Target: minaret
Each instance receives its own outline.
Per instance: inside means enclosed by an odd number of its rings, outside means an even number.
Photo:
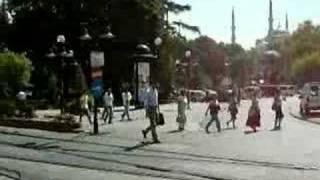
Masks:
[[[274,31],[273,26],[273,20],[274,22],[273,15],[273,9],[272,0],[270,0],[269,5],[269,27],[268,36],[270,39],[273,33],[273,29]]]
[[[236,32],[235,19],[234,8],[232,8],[232,25],[231,29],[232,31],[232,35],[231,40],[232,44],[235,44],[236,42],[236,36],[235,32],[236,34],[235,30]]]
[[[288,14],[286,12],[286,20],[285,24],[286,32],[289,32],[289,25]]]

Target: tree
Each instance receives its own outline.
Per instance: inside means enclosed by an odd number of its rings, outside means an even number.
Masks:
[[[302,80],[306,81],[316,79],[316,80],[320,80],[319,76],[320,76],[319,70],[320,68],[320,53],[316,51],[310,54],[306,54],[303,56],[302,56],[300,60],[298,60],[294,63],[292,68],[293,70],[294,76],[295,74],[297,78],[298,76],[300,80]]]
[[[291,46],[291,56],[293,60],[291,68],[293,76],[302,80],[306,81],[314,79],[314,72],[319,71],[319,61],[320,41],[320,26],[316,26],[310,21],[305,21],[304,23],[300,24],[298,28],[289,39]]]
[[[193,63],[199,63],[198,72],[198,73],[194,75],[200,79],[198,81],[206,84],[198,84],[197,86],[210,88],[217,87],[222,79],[224,75],[226,70],[225,66],[225,62],[226,54],[223,48],[220,47],[214,40],[207,36],[200,36],[200,37],[190,42],[190,46],[192,50],[192,55],[193,53],[192,59]],[[210,82],[208,82],[208,79],[210,79]],[[193,72],[194,73],[198,71]]]
[[[37,68],[43,68],[44,55],[52,45],[55,39],[58,34],[65,34],[69,47],[74,48],[76,57],[82,51],[80,47],[78,38],[81,34],[81,29],[87,28],[92,36],[96,37],[105,31],[107,25],[111,25],[111,31],[115,35],[118,42],[125,42],[126,44],[134,46],[139,43],[145,43],[149,45],[154,49],[153,44],[153,40],[158,36],[162,36],[164,42],[160,50],[162,54],[159,66],[162,68],[157,80],[164,84],[166,91],[170,88],[168,84],[172,82],[173,77],[172,68],[175,68],[172,64],[177,57],[176,44],[178,38],[174,35],[172,27],[164,17],[171,11],[177,14],[188,11],[192,8],[188,5],[184,5],[168,0],[93,0],[66,1],[65,0],[9,0],[9,7],[16,12],[16,18],[14,26],[16,30],[11,35],[11,49],[18,51],[28,50],[28,52],[32,52],[32,60]],[[125,59],[123,54],[112,53],[112,59]],[[184,24],[185,28],[195,31],[199,31],[198,27]],[[127,56],[132,51],[133,47],[128,52]],[[117,61],[118,65],[124,61]]]
[[[13,90],[14,92],[18,91],[21,87],[25,86],[29,82],[31,74],[31,62],[23,54],[19,54],[11,52],[7,52],[9,53],[0,53],[0,83],[3,84],[7,84],[9,88]]]

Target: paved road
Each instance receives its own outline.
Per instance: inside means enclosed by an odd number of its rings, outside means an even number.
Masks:
[[[166,105],[161,107],[167,121],[166,125],[158,129],[161,144],[142,144],[141,130],[147,126],[148,122],[144,117],[144,111],[135,111],[132,115],[135,121],[127,122],[119,122],[120,114],[116,113],[115,123],[111,125],[102,125],[100,135],[96,136],[89,135],[91,127],[85,121],[83,125],[87,131],[79,134],[69,134],[32,130],[8,128],[0,128],[0,178],[13,179],[25,179],[29,180],[40,179],[65,180],[80,179],[104,179],[113,180],[132,179],[159,180],[163,179],[186,180],[231,179],[256,180],[299,180],[303,179],[310,180],[320,179],[320,144],[318,140],[320,136],[320,126],[296,119],[288,114],[294,110],[298,101],[294,99],[289,99],[284,104],[285,117],[282,131],[271,131],[273,124],[273,113],[271,109],[272,99],[261,99],[260,104],[262,111],[262,126],[258,133],[250,134],[245,134],[245,122],[249,105],[249,101],[243,101],[241,106],[237,130],[226,129],[225,123],[229,118],[228,112],[224,111],[219,115],[225,130],[221,133],[217,133],[213,125],[212,134],[206,134],[203,129],[199,126],[199,122],[204,118],[205,104],[192,104],[192,110],[188,112],[188,118],[187,131],[180,133],[174,132],[178,128],[175,122],[176,112],[176,105]]]

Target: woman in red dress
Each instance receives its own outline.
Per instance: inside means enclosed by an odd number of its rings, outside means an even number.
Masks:
[[[255,95],[254,95],[252,99],[252,103],[248,113],[248,118],[246,124],[246,126],[249,126],[253,131],[254,132],[258,131],[255,129],[258,127],[260,127],[260,112],[259,103]]]

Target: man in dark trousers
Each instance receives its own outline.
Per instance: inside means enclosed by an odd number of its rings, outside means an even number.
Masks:
[[[274,130],[280,130],[281,128],[281,123],[284,116],[282,109],[282,103],[280,93],[281,95],[280,90],[277,90],[275,94],[274,101],[272,106],[272,110],[276,111],[275,112],[275,117]]]
[[[157,135],[156,128],[156,122],[158,106],[158,92],[155,84],[151,84],[151,87],[149,91],[146,96],[146,102],[147,113],[150,120],[150,125],[144,130],[142,130],[142,132],[144,139],[146,138],[148,133],[151,131],[153,140],[153,143],[160,143],[160,142]]]
[[[207,110],[205,114],[207,117],[208,113],[209,112],[210,112],[211,118],[209,122],[207,124],[205,129],[208,134],[210,133],[209,130],[209,129],[211,125],[215,120],[216,124],[216,127],[219,133],[220,131],[221,133],[221,125],[218,117],[218,113],[220,110],[221,109],[218,101],[216,96],[215,95],[211,97],[211,100],[208,106]]]

